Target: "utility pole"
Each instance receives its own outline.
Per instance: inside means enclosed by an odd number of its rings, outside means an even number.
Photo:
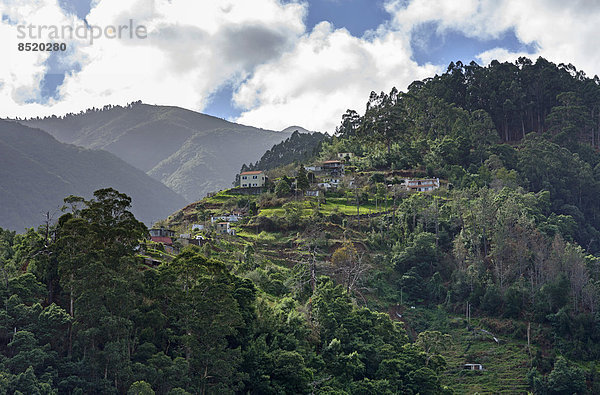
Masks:
[[[471,309],[472,305],[467,300],[466,311],[466,316],[467,324],[469,327],[470,323],[471,313]]]
[[[360,200],[357,187],[355,187],[356,202],[357,210],[357,223],[359,230],[360,228]]]
[[[531,357],[530,340],[530,334],[531,326],[531,322],[528,322],[527,333],[527,338],[528,352],[530,357]]]

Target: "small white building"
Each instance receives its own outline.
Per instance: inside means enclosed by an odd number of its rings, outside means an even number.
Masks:
[[[256,188],[263,187],[266,182],[266,177],[264,171],[249,171],[240,173],[240,187],[245,188]]]
[[[411,191],[422,192],[431,191],[440,187],[440,183],[439,178],[431,179],[406,179],[404,185],[407,190]]]
[[[193,224],[192,227],[192,231],[200,231],[204,230],[204,225],[200,224]]]
[[[353,158],[354,154],[349,152],[339,152],[341,153],[337,153],[337,157],[342,160],[346,159],[346,158],[350,159]]]

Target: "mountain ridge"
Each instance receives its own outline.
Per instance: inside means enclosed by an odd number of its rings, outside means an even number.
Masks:
[[[148,225],[164,216],[168,215],[185,203],[185,199],[161,183],[106,151],[88,149],[60,142],[44,131],[28,127],[16,122],[0,120],[0,177],[3,181],[0,191],[0,227],[18,230],[39,225],[42,221],[42,213],[60,208],[64,197],[72,194],[90,198],[95,189],[111,187],[132,196],[132,212]]]
[[[42,129],[64,143],[75,144],[87,148],[104,149],[157,179],[190,201],[197,200],[208,192],[229,187],[230,181],[244,163],[255,162],[268,149],[289,137],[292,132],[280,132],[238,124],[213,116],[174,106],[157,106],[135,102],[125,107],[117,106],[106,106],[101,109],[93,109],[77,114],[68,114],[62,117],[35,118],[19,122],[25,125]]]

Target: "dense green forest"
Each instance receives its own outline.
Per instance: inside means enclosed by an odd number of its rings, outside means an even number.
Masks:
[[[128,393],[384,394],[493,393],[579,394],[600,392],[600,322],[600,204],[597,199],[600,186],[600,83],[569,65],[556,65],[540,58],[535,63],[522,57],[515,64],[494,62],[487,66],[451,64],[445,74],[411,84],[406,92],[372,93],[363,116],[347,110],[334,138],[322,143],[317,157],[326,161],[341,152],[354,154],[346,162],[345,179],[337,189],[316,197],[302,197],[309,183],[299,157],[295,173],[274,181],[261,196],[236,195],[234,188],[188,206],[169,217],[163,224],[183,233],[214,215],[238,211],[246,213],[233,236],[220,236],[208,230],[202,247],[184,247],[178,255],[158,254],[164,262],[156,266],[144,264],[140,246],[148,230],[129,213],[130,198],[112,189],[99,190],[90,201],[72,196],[65,199],[65,214],[57,221],[20,235],[3,230],[0,234],[0,260],[2,271],[0,310],[0,391],[7,393]],[[442,187],[430,192],[412,193],[401,189],[403,173],[443,179]],[[464,363],[484,363],[485,372],[464,371]]]
[[[407,92],[371,93],[364,117],[351,110],[344,114],[338,137],[326,152],[354,152],[358,156],[351,161],[357,171],[373,169],[422,169],[427,175],[448,179],[452,188],[447,193],[414,195],[402,200],[394,217],[381,217],[372,223],[371,248],[380,250],[389,278],[395,278],[380,296],[388,297],[401,287],[413,301],[432,305],[444,303],[449,311],[460,311],[466,302],[483,315],[539,323],[538,340],[549,343],[531,359],[530,386],[537,393],[582,393],[584,385],[582,371],[578,380],[579,388],[560,389],[548,374],[557,355],[577,360],[597,361],[600,356],[600,332],[598,310],[600,283],[599,260],[595,255],[600,249],[600,203],[597,198],[600,186],[598,139],[600,128],[600,79],[588,77],[571,65],[556,65],[540,58],[535,63],[522,57],[515,64],[494,62],[487,66],[451,64],[445,74],[411,84]],[[596,386],[596,381],[589,379],[588,384]]]
[[[345,290],[325,277],[318,280],[308,316],[302,313],[296,300],[287,296],[273,303],[257,296],[257,289],[249,279],[234,275],[224,263],[205,257],[198,247],[185,250],[172,261],[153,268],[141,265],[134,252],[148,230],[129,213],[130,198],[111,189],[96,191],[94,199],[88,201],[72,196],[64,200],[70,208],[55,225],[21,235],[5,231],[1,233],[3,273],[0,327],[2,358],[1,393],[123,393],[144,394],[153,392],[174,394],[199,393],[310,393],[317,385],[324,394],[341,388],[365,393],[442,391],[437,375],[444,366],[442,359],[428,359],[420,349],[409,342],[404,330],[385,315],[354,306]]]
[[[294,131],[290,137],[278,144],[274,145],[271,149],[266,151],[256,163],[247,165],[243,165],[240,172],[256,170],[269,170],[296,162],[307,162],[319,154],[323,142],[328,140],[328,135],[323,133],[316,132],[312,133],[301,133]]]
[[[457,188],[490,187],[496,190],[504,186],[535,192],[549,191],[549,210],[557,216],[566,216],[576,224],[561,236],[575,240],[592,253],[600,250],[598,190],[600,173],[598,147],[600,128],[600,81],[597,76],[591,79],[571,65],[556,65],[541,58],[534,63],[521,57],[515,64],[494,61],[488,66],[451,64],[444,75],[412,83],[406,93],[394,89],[389,93],[371,93],[364,116],[360,117],[356,111],[347,111],[338,130],[341,137],[335,148],[359,153],[361,157],[355,164],[361,169],[392,169],[423,168],[429,175],[447,179]]]

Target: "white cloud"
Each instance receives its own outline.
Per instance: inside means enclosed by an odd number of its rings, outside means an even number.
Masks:
[[[135,15],[137,23],[148,27],[149,34],[147,40],[111,40],[82,49],[81,53],[89,60],[80,72],[67,79],[60,90],[64,101],[85,99],[91,103],[120,103],[139,99],[148,103],[176,105],[199,110],[204,107],[210,94],[227,80],[245,77],[256,65],[271,59],[292,45],[298,35],[304,31],[303,19],[305,7],[294,3],[282,5],[276,0],[254,0],[252,8],[247,1],[200,2],[192,0],[182,0],[175,2],[139,0],[134,2],[124,2],[120,0],[102,0],[90,13],[87,19],[90,24],[105,25],[126,23],[130,15]]]
[[[437,24],[438,32],[458,31],[469,37],[488,39],[501,37],[506,31],[513,31],[518,39],[524,44],[536,44],[537,52],[529,56],[534,58],[540,55],[555,63],[571,63],[590,74],[600,74],[600,54],[597,50],[597,39],[600,35],[600,5],[597,1],[583,0],[566,2],[557,0],[536,0],[526,1],[504,0],[467,0],[463,1],[443,0],[412,0],[407,6],[399,0],[388,3],[388,11],[394,15],[393,24],[410,30],[424,23],[431,22]],[[514,60],[525,53],[519,52],[511,52],[500,47],[480,53],[478,58],[487,63],[497,56],[501,60]]]
[[[86,20],[90,25],[101,27],[127,25],[132,18],[134,26],[147,26],[148,38],[118,39],[97,38],[91,46],[84,40],[68,41],[73,53],[61,55],[68,58],[69,67],[79,64],[81,69],[67,75],[59,91],[59,97],[45,105],[23,103],[39,98],[40,82],[45,72],[46,54],[19,53],[12,47],[8,52],[19,58],[19,63],[0,70],[0,80],[4,82],[3,95],[8,90],[21,92],[22,100],[5,100],[0,117],[37,113],[60,113],[108,104],[120,104],[139,99],[148,103],[176,105],[199,110],[207,104],[207,98],[226,81],[245,79],[257,65],[271,60],[290,48],[305,29],[303,21],[307,6],[299,3],[282,4],[277,0],[227,0],[216,2],[189,0],[168,1],[164,0],[103,0],[95,2]],[[74,20],[60,9],[54,0],[32,0],[9,3],[4,0],[3,14],[10,9],[12,19],[25,24],[56,24],[82,25],[81,21]],[[3,37],[16,37],[15,27],[3,19],[1,24]],[[12,76],[18,72],[23,76],[19,81]],[[123,30],[126,38],[128,30]]]
[[[22,2],[10,0],[4,0],[0,5],[0,13],[3,19],[0,25],[0,52],[4,58],[0,63],[0,108],[6,109],[31,108],[41,108],[39,104],[33,103],[40,100],[40,84],[48,70],[45,63],[50,55],[48,52],[26,52],[18,50],[18,44],[22,42],[17,39],[19,33],[18,25],[28,23],[46,25],[49,19],[64,24],[72,22],[72,18],[63,14],[56,1],[33,1],[25,7],[21,6]]]
[[[395,0],[388,3],[386,8],[393,16],[393,24],[408,30],[427,22],[436,22],[438,26],[438,33],[447,30],[455,30],[463,32],[466,36],[487,39],[496,38],[509,27],[518,15],[514,14],[510,8],[505,6],[505,2],[496,0],[465,0],[461,1],[437,0],[412,0],[407,6],[404,1]]]
[[[512,52],[504,48],[493,48],[493,49],[485,51],[477,55],[477,58],[481,64],[488,65],[492,60],[496,60],[500,62],[513,62],[520,57],[531,57],[531,55],[525,52]]]
[[[309,34],[301,38],[293,50],[283,55],[280,59],[258,67],[252,77],[242,84],[234,96],[235,103],[246,110],[237,120],[242,123],[278,129],[294,124],[299,124],[309,129],[332,132],[340,122],[342,113],[348,108],[363,110],[370,91],[389,91],[394,86],[404,89],[413,80],[427,77],[439,70],[432,65],[420,66],[410,59],[411,53],[408,37],[397,32],[381,31],[369,40],[354,37],[345,29],[334,30],[328,22],[322,22]]]
[[[95,0],[87,20],[90,24],[101,26],[127,24],[130,18],[148,28],[148,39],[98,39],[91,46],[84,40],[69,41],[70,51],[61,55],[66,69],[73,69],[60,88],[58,97],[40,105],[40,84],[47,70],[47,53],[26,53],[16,51],[16,23],[72,25],[82,22],[60,8],[56,0],[0,0],[0,52],[10,59],[0,63],[0,116],[18,116],[68,112],[106,104],[120,104],[139,99],[147,103],[176,105],[202,111],[212,94],[226,83],[235,87],[234,103],[244,111],[237,121],[263,127],[279,129],[295,123],[315,130],[332,131],[347,108],[363,110],[370,91],[388,91],[394,86],[403,90],[411,82],[443,71],[445,65],[419,65],[413,59],[411,45],[423,24],[435,25],[440,34],[455,30],[469,37],[484,39],[502,38],[506,31],[512,31],[521,42],[536,45],[537,54],[556,62],[570,62],[590,74],[600,74],[600,53],[595,42],[600,35],[600,5],[595,1],[583,0],[568,2],[549,0],[516,1],[512,0],[390,0],[385,4],[391,19],[363,37],[354,37],[346,29],[334,29],[329,23],[322,23],[307,32],[304,22],[309,4],[303,1],[263,0],[230,0],[208,1],[186,0]],[[495,59],[512,60],[524,54],[497,47],[477,55],[484,64]]]

